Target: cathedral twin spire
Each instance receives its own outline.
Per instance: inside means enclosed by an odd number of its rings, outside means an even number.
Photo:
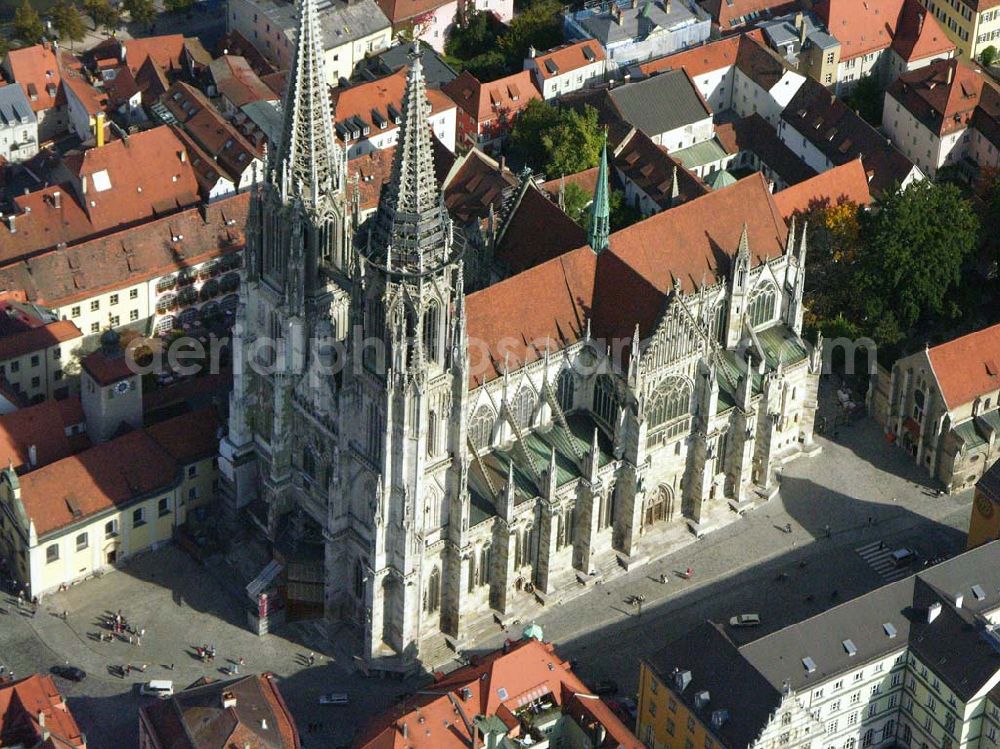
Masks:
[[[284,102],[284,117],[282,137],[276,162],[276,180],[286,196],[295,195],[314,207],[318,206],[322,198],[340,190],[343,186],[345,167],[343,151],[335,141],[329,92],[324,63],[324,39],[317,8],[317,0],[300,0],[298,34]]]

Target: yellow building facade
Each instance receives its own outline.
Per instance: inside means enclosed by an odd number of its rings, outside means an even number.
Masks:
[[[996,462],[976,483],[971,513],[967,544],[969,549],[1000,538],[1000,462]]]
[[[958,0],[922,0],[924,5],[937,19],[948,37],[955,43],[957,56],[969,60],[979,61],[984,49],[991,46],[995,48],[1000,47],[1000,3],[996,0],[972,0],[968,3]]]

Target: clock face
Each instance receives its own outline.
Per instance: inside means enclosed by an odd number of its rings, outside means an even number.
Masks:
[[[129,390],[129,386],[128,382],[124,380],[116,384],[115,388],[118,393],[124,393]]]
[[[978,495],[975,501],[976,507],[979,513],[985,518],[991,518],[994,512],[994,508],[992,502],[986,497],[982,495]]]

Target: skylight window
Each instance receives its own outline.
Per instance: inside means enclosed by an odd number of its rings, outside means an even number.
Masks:
[[[103,192],[111,189],[112,186],[109,174],[105,169],[92,174],[92,179],[95,192]]]

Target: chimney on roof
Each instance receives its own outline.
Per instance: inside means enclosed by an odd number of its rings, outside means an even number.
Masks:
[[[954,71],[954,67],[949,60],[947,64],[947,70],[946,85],[951,85],[953,81]]]
[[[127,60],[127,48],[124,42],[119,42],[120,46],[120,52],[119,54],[121,64],[125,64]]]
[[[15,234],[17,232],[16,225],[16,214],[12,213],[7,216],[8,225],[11,234]]]
[[[401,732],[402,736],[404,739],[408,738],[408,726],[405,722],[401,726]]]
[[[40,727],[45,727],[46,723],[46,717],[44,711],[39,710],[37,716],[37,721]]]
[[[186,151],[185,149],[181,149],[179,153],[179,158],[181,163],[185,163],[186,161]]]
[[[799,26],[799,37],[800,49],[804,47],[806,43],[807,39],[807,26],[804,20],[802,20]],[[798,15],[801,16],[801,13]]]
[[[940,602],[934,602],[928,607],[926,620],[928,624],[932,623],[941,613],[942,607]]]
[[[225,691],[221,693],[222,707],[224,709],[235,708],[238,703],[237,699],[234,693],[230,691]]]
[[[32,468],[37,467],[37,448],[35,444],[29,445],[28,453],[29,463]]]
[[[917,28],[918,37],[922,32],[922,30],[924,23],[926,12],[927,11],[921,10],[918,13],[918,30]]]
[[[57,190],[52,192],[52,196],[53,204],[54,208],[59,209],[61,206],[61,191]]]
[[[795,14],[794,19],[794,24],[795,28],[800,29],[804,24],[804,14],[800,11]]]
[[[964,595],[961,591],[954,594],[953,600],[955,607],[960,609],[963,605],[964,599]]]
[[[261,725],[261,730],[265,730],[264,731],[268,730],[268,726],[266,718],[262,718],[260,723]]]
[[[537,55],[537,51],[533,45],[529,45],[528,53],[528,57],[534,59]]]

